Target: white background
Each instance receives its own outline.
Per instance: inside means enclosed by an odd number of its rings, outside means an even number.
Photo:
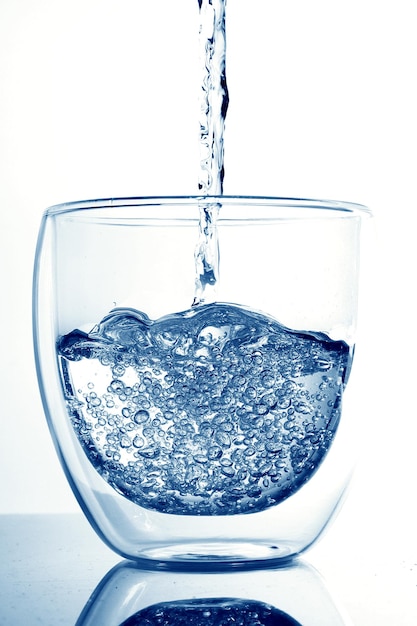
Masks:
[[[341,550],[387,554],[391,549],[414,575],[417,561],[415,500],[417,427],[417,403],[415,397],[416,249],[415,230],[417,159],[417,43],[414,8],[412,0],[251,0],[228,0],[227,22],[228,42],[227,74],[231,100],[227,119],[225,193],[292,196],[347,200],[367,204],[375,213],[378,238],[375,267],[376,295],[369,346],[373,351],[374,371],[369,371],[369,405],[364,420],[373,419],[372,435],[358,471],[350,499],[333,532],[339,541],[349,529],[348,542]],[[35,377],[31,331],[31,280],[36,238],[42,211],[49,205],[64,201],[108,196],[189,194],[197,192],[199,67],[197,62],[198,8],[196,0],[0,0],[0,296],[1,359],[0,512],[65,512],[78,510],[55,455],[43,414]]]

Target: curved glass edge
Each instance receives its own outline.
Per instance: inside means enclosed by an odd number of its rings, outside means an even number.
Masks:
[[[214,196],[203,196],[186,195],[182,196],[148,196],[105,198],[74,201],[53,205],[46,209],[44,216],[52,216],[90,209],[111,208],[125,208],[131,206],[168,206],[202,204],[225,204],[229,206],[238,205],[252,205],[281,208],[316,209],[334,211],[351,215],[372,216],[371,210],[364,205],[345,201],[265,196],[230,195]]]
[[[100,538],[110,549],[124,558],[129,559],[129,555],[121,550],[109,540],[96,521],[79,489],[63,449],[55,428],[54,420],[52,416],[52,403],[46,385],[43,373],[44,368],[39,347],[42,342],[42,332],[40,320],[38,299],[43,247],[44,241],[47,234],[48,222],[47,215],[44,213],[40,226],[36,245],[32,279],[32,336],[35,367],[40,398],[53,445],[59,461],[69,485],[76,500],[90,525]]]

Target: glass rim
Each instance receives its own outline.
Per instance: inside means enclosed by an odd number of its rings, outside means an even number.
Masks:
[[[319,212],[321,219],[331,215],[339,218],[366,217],[372,217],[372,211],[364,205],[347,201],[321,200],[304,198],[240,195],[210,195],[206,196],[192,195],[174,195],[172,196],[137,196],[106,198],[72,201],[49,206],[44,213],[44,217],[53,217],[67,214],[84,213],[93,213],[99,210],[118,209],[162,207],[167,208],[199,206],[203,207],[214,206],[231,208],[246,207],[273,209],[301,210],[305,213],[303,217],[314,217],[313,212]],[[126,220],[138,217],[127,214],[122,219]],[[286,219],[296,219],[298,216],[288,214]],[[243,217],[236,215],[237,220]],[[101,216],[105,222],[107,217]],[[175,220],[175,215],[169,218]],[[277,214],[276,219],[281,219]],[[256,214],[252,218],[257,219]],[[113,219],[117,216],[113,214]]]

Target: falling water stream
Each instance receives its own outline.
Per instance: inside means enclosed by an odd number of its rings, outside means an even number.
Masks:
[[[193,306],[216,301],[216,288],[219,277],[219,245],[217,229],[217,218],[221,205],[217,203],[207,203],[207,196],[221,196],[223,192],[224,168],[224,128],[229,99],[226,78],[226,0],[198,0],[200,13],[200,24],[199,37],[202,80],[200,87],[200,165],[198,185],[199,192],[203,199],[199,205],[200,216],[199,225],[199,236],[195,254],[196,278]]]

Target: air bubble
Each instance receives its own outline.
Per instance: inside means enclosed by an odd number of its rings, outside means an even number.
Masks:
[[[200,465],[195,464],[191,464],[188,468],[185,476],[185,480],[188,482],[192,482],[196,480],[202,476],[203,475],[203,471]]]
[[[252,355],[252,362],[256,365],[262,365],[263,361],[263,356],[261,352],[259,351],[255,351]]]
[[[267,370],[262,373],[261,377],[261,381],[262,385],[266,388],[271,388],[274,386],[275,382],[275,377],[274,373],[268,370]]]
[[[262,489],[257,485],[252,485],[254,486],[250,486],[247,491],[248,496],[252,498],[256,498],[260,496],[262,493]]]
[[[244,387],[246,383],[246,379],[244,376],[240,375],[237,375],[233,377],[231,382],[232,386],[238,388],[242,388]]]
[[[231,445],[231,439],[228,433],[225,432],[221,430],[218,430],[215,434],[215,440],[220,446],[225,447],[230,447]]]
[[[108,391],[114,393],[119,394],[123,392],[124,390],[124,383],[120,380],[116,379],[111,382],[108,388]]]
[[[147,410],[141,409],[135,413],[133,418],[136,423],[138,424],[142,424],[146,423],[149,419],[149,414]]]
[[[124,375],[125,371],[125,367],[122,365],[116,365],[112,368],[112,372],[114,376],[118,376],[119,377]]]
[[[208,458],[211,460],[215,460],[219,459],[222,455],[222,449],[218,446],[211,446],[208,450]]]
[[[193,456],[193,459],[198,463],[204,464],[208,462],[208,456],[204,454],[197,454]]]
[[[249,403],[256,399],[258,394],[256,389],[253,387],[248,387],[245,392],[243,396],[244,400],[248,402]]]
[[[123,448],[129,448],[132,444],[131,440],[130,439],[127,435],[122,435],[124,436],[120,437],[120,446]]]
[[[230,478],[234,476],[235,475],[235,471],[233,467],[229,466],[222,466],[221,471],[224,475]]]
[[[299,413],[306,414],[308,414],[312,412],[312,408],[307,402],[301,401],[295,401],[293,404],[294,409]]]
[[[155,446],[149,446],[151,447],[142,448],[139,450],[139,454],[144,457],[149,459],[153,459],[159,457],[160,453],[160,451],[159,447]]]
[[[263,415],[267,414],[269,410],[267,406],[265,404],[261,403],[254,406],[253,410],[259,415]]]

